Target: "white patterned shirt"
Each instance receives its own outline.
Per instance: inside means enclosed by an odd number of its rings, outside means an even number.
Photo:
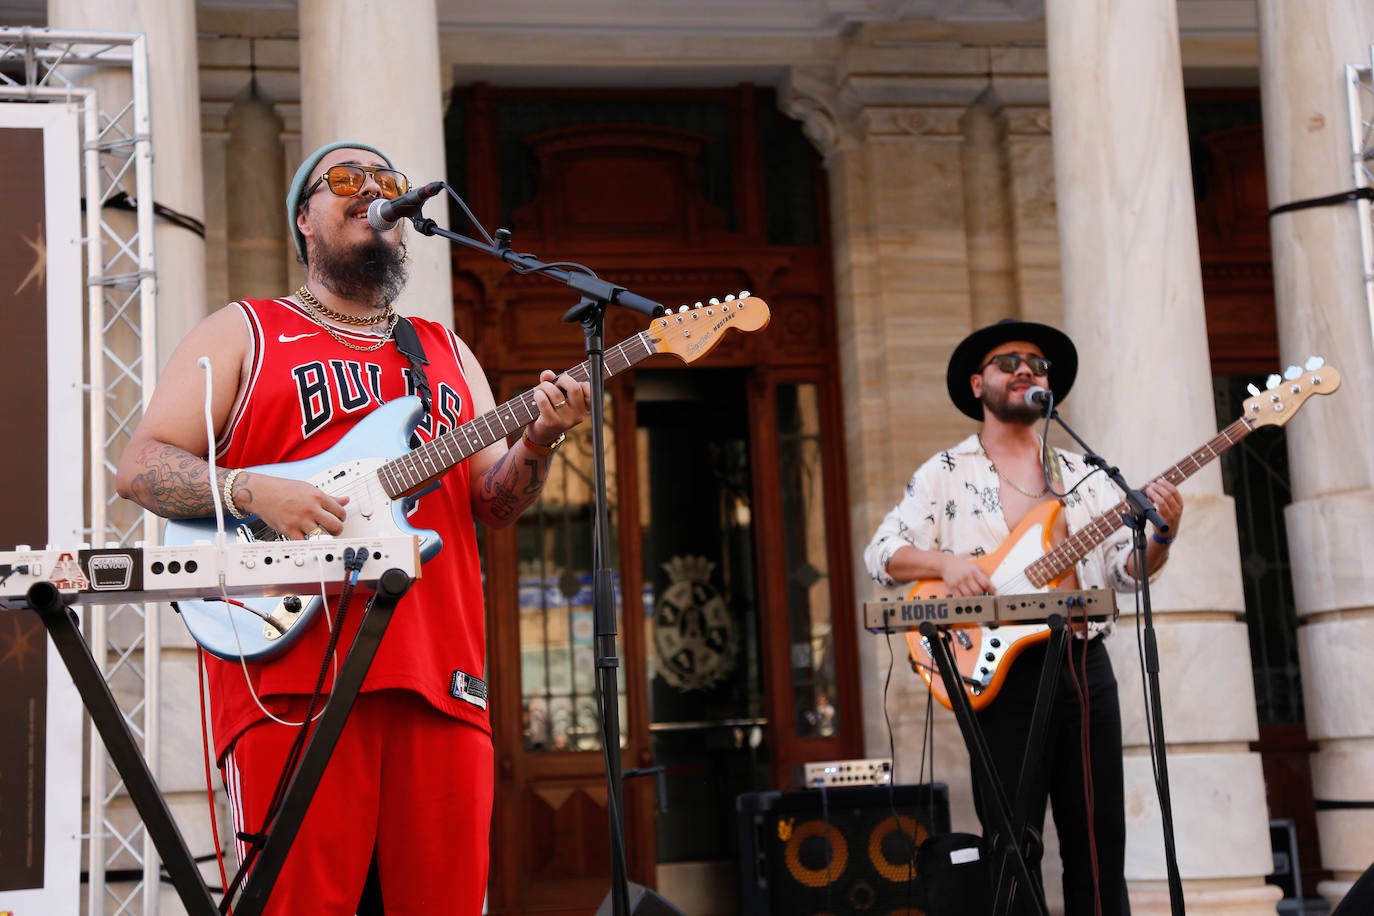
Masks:
[[[887,572],[888,561],[903,545],[975,558],[995,552],[1011,535],[1000,502],[1000,480],[975,433],[948,450],[937,453],[917,469],[906,486],[902,500],[887,514],[864,551],[864,562],[873,580],[886,587],[899,585]],[[1092,473],[1081,454],[1055,448],[1064,487],[1071,494],[1062,501],[1068,532],[1075,532],[1122,501],[1122,494],[1103,473]],[[1079,589],[1112,588],[1118,591],[1136,591],[1137,583],[1124,567],[1131,547],[1131,531],[1123,526],[1079,560],[1075,567]],[[1007,589],[994,582],[1001,592],[1016,593],[1016,588]]]

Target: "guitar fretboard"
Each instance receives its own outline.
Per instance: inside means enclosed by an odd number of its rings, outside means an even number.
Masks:
[[[1044,588],[1056,578],[1072,568],[1075,563],[1125,524],[1123,516],[1131,509],[1124,499],[1111,509],[1095,518],[1060,544],[1026,567],[1025,575],[1038,588]],[[1226,427],[1207,443],[1156,477],[1178,485],[1252,433],[1253,427],[1242,417]]]
[[[532,393],[527,391],[486,413],[379,467],[377,473],[384,490],[393,500],[415,491],[482,449],[533,422],[539,415],[538,405]],[[606,350],[604,358],[605,377],[610,378],[657,352],[648,333],[641,332]],[[579,382],[590,381],[590,365],[585,361],[566,373]]]

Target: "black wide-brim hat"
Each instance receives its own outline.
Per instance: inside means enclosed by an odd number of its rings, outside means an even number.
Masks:
[[[1012,341],[1025,341],[1036,345],[1050,362],[1049,387],[1057,404],[1067,396],[1076,378],[1078,363],[1076,348],[1067,335],[1055,328],[1039,323],[1008,318],[974,331],[956,347],[949,361],[947,372],[947,389],[953,403],[962,413],[980,422],[983,418],[983,403],[972,394],[970,377],[978,371],[986,354],[1001,344]]]

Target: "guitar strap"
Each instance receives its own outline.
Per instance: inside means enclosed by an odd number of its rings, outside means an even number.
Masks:
[[[398,349],[407,359],[410,364],[415,389],[422,402],[426,414],[430,413],[432,401],[432,392],[424,367],[430,362],[423,352],[423,347],[413,326],[407,317],[399,316],[393,330],[393,337]]]
[[[1058,453],[1043,437],[1041,441],[1042,449],[1042,465],[1046,470],[1052,493],[1065,493],[1063,475]]]

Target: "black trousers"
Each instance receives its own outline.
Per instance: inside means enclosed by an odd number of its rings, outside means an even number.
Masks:
[[[1121,724],[1117,685],[1108,653],[1100,638],[1086,642],[1070,637],[1067,650],[1074,658],[1064,659],[1051,697],[1052,713],[1037,782],[1027,787],[1028,823],[1039,834],[1043,828],[1047,798],[1052,801],[1062,860],[1065,916],[1093,916],[1095,893],[1092,854],[1096,846],[1096,872],[1102,900],[1101,916],[1129,916],[1124,870],[1125,828]],[[1041,669],[1048,643],[1042,642],[1026,650],[1015,660],[997,697],[977,716],[1006,796],[1014,808]],[[1074,676],[1087,684],[1089,735],[1087,751],[1092,790],[1093,846],[1089,838],[1089,804],[1084,785],[1084,755],[1080,729],[1082,717]],[[975,804],[987,839],[997,830],[976,772],[973,780]],[[1027,895],[1018,892],[1012,914],[1034,913]],[[1032,876],[1040,881],[1039,860],[1030,861]]]

